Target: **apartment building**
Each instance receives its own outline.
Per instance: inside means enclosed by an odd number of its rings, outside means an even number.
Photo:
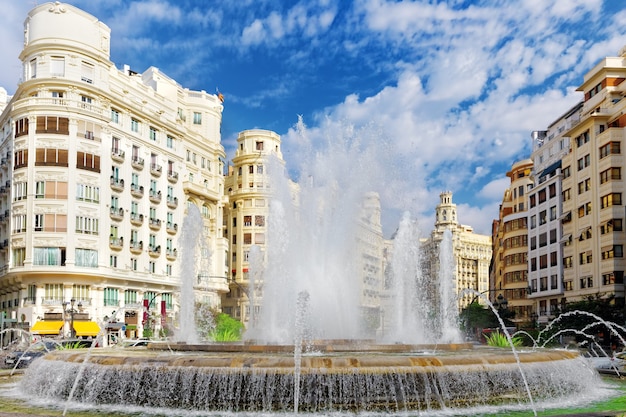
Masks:
[[[623,98],[626,94],[626,50],[622,49],[619,57],[606,57],[586,74],[578,90],[584,93],[580,119],[563,134],[571,138],[570,151],[562,158],[562,189],[563,211],[561,215],[565,242],[563,249],[563,279],[564,295],[567,301],[577,301],[592,297],[615,297],[615,304],[624,305],[624,246],[626,239],[624,232],[624,209],[623,196],[626,190],[623,169],[625,163],[623,147],[626,118],[626,102]]]
[[[528,212],[529,224],[528,235],[529,251],[528,256],[529,264],[528,277],[529,289],[528,296],[533,302],[533,310],[530,317],[533,325],[546,323],[552,320],[565,300],[563,296],[563,266],[562,245],[569,245],[571,241],[571,234],[563,239],[561,219],[562,207],[562,158],[570,152],[570,138],[564,135],[573,124],[578,123],[582,103],[579,103],[551,124],[546,131],[535,131],[531,134],[533,150],[532,154],[533,166],[532,177],[534,181],[533,189],[528,193]],[[515,278],[523,281],[519,273]]]
[[[203,300],[217,306],[223,292],[228,292],[226,258],[228,246],[223,234],[224,178],[222,174],[225,154],[219,135],[223,105],[217,96],[201,91],[191,91],[153,67],[140,74],[125,66],[120,70],[109,60],[111,30],[96,18],[71,5],[57,2],[39,5],[30,11],[24,23],[24,48],[19,56],[23,66],[23,77],[0,117],[0,304],[7,317],[20,326],[42,335],[73,334],[92,337],[108,326],[128,337],[141,336],[144,326],[156,331],[175,319],[180,303],[194,300],[178,300],[180,252],[179,241],[187,207],[194,204],[200,211],[212,261],[198,278],[198,291]]]
[[[527,195],[533,187],[533,181],[531,175],[533,164],[531,158],[514,163],[507,175],[510,179],[510,185],[505,191],[499,213],[499,219],[494,222],[492,235],[493,251],[491,278],[490,299],[501,307],[502,301],[506,300],[508,309],[514,313],[512,320],[516,325],[529,322],[533,313],[532,302],[528,297],[528,214]]]
[[[459,224],[457,206],[453,201],[453,192],[448,191],[440,193],[440,201],[436,208],[435,226],[429,239],[424,242],[424,251],[430,259],[428,263],[431,276],[439,276],[439,247],[446,229],[451,231],[455,265],[454,275],[456,295],[460,295],[458,301],[459,309],[463,309],[476,299],[476,295],[468,292],[462,293],[466,289],[472,289],[481,293],[489,293],[489,266],[492,256],[491,236],[474,233],[472,226]]]
[[[260,129],[254,129],[240,132],[237,139],[237,149],[232,160],[233,165],[229,166],[224,186],[230,203],[224,209],[224,226],[223,233],[228,242],[228,279],[229,291],[222,295],[222,312],[248,324],[249,318],[259,311],[263,293],[251,294],[254,289],[250,284],[250,264],[256,262],[255,266],[258,271],[265,261],[265,252],[270,196],[270,178],[268,174],[269,165],[276,164],[273,169],[284,169],[284,161],[282,157],[280,136],[274,132]]]

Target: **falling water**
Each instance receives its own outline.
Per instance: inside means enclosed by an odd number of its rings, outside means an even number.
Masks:
[[[441,307],[440,316],[442,321],[440,341],[444,343],[454,343],[462,340],[461,333],[459,327],[459,317],[455,291],[455,264],[453,248],[452,234],[450,230],[446,229],[443,234],[443,238],[440,244],[439,257],[439,279]]]
[[[385,321],[389,330],[384,338],[392,342],[399,341],[406,343],[426,343],[425,336],[433,334],[427,331],[428,324],[424,319],[430,308],[427,291],[417,290],[423,288],[424,276],[421,272],[421,262],[419,238],[419,230],[416,221],[410,218],[410,213],[404,213],[393,241],[392,257],[390,265],[391,287],[389,301],[385,307]]]
[[[194,287],[198,275],[196,269],[198,252],[202,253],[206,251],[205,245],[201,238],[203,229],[201,215],[198,209],[195,205],[189,205],[187,211],[187,215],[184,219],[180,238],[181,250],[181,263],[180,314],[179,329],[175,336],[176,341],[192,344],[199,342],[195,324],[195,304]]]

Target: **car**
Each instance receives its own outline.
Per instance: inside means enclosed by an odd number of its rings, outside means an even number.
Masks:
[[[38,341],[31,345],[28,349],[22,350],[16,350],[9,353],[5,358],[5,365],[12,367],[23,368],[28,366],[36,359],[43,356],[47,353],[59,349],[69,349],[86,348],[91,347],[93,341],[80,339],[67,339],[58,341],[54,340]]]

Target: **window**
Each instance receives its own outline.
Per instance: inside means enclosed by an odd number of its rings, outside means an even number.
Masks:
[[[100,172],[100,156],[92,154],[79,151],[77,154],[77,168],[96,172]]]
[[[529,200],[530,208],[534,208],[536,205],[536,195],[534,194],[530,196]]]
[[[138,133],[139,131],[139,122],[137,119],[131,118],[131,131]]]
[[[602,275],[603,281],[603,285],[622,284],[624,283],[624,271],[615,271],[610,273],[604,274]]]
[[[614,245],[611,247],[606,247],[602,248],[602,254],[601,254],[603,261],[604,259],[617,258],[623,258],[623,245]]]
[[[617,180],[621,179],[621,168],[619,167],[612,167],[600,173],[600,184],[603,184],[609,181],[613,180]]]
[[[546,210],[542,210],[539,214],[539,224],[542,225],[546,223],[547,221],[547,212]]]
[[[588,154],[578,160],[577,163],[578,171],[579,171],[589,166],[590,164],[590,155]]]
[[[570,189],[566,189],[565,191],[564,189],[562,193],[563,201],[567,201],[571,199],[571,191]]]
[[[62,134],[69,135],[69,118],[65,117],[51,116],[37,116],[36,123],[36,133],[43,133]]]
[[[264,142],[262,141],[256,141],[255,145],[255,149],[258,151],[260,151],[264,150]]]
[[[77,184],[76,197],[77,201],[83,201],[88,202],[99,203],[100,199],[100,192],[99,187],[95,186],[88,185],[82,184]]]
[[[570,166],[566,166],[568,167],[564,167],[562,171],[563,177],[564,179],[570,177],[571,175],[571,170]]]
[[[552,206],[551,208],[550,206],[550,220],[556,220],[557,216],[557,208],[556,206]]]
[[[111,111],[111,121],[114,123],[119,124],[120,122],[120,112],[117,110],[112,108]]]
[[[621,193],[612,193],[601,197],[601,209],[606,208],[612,206],[618,206],[622,204],[621,199]]]
[[[244,233],[244,244],[252,244],[252,234],[250,233]]]
[[[63,57],[58,57],[52,56],[50,60],[50,75],[53,76],[59,76],[63,77],[65,74],[65,58]]]
[[[65,264],[65,249],[57,247],[33,247],[33,264],[36,265],[61,266]]]
[[[150,140],[155,141],[157,140],[157,132],[156,128],[151,126],[149,129],[149,136]]]
[[[36,59],[32,59],[30,62],[30,68],[29,66],[30,72],[30,78],[32,79],[36,78],[37,74],[37,61]]]
[[[154,261],[150,261],[148,264],[148,272],[152,274],[154,274],[156,270],[156,263]]]
[[[578,194],[581,194],[591,189],[591,181],[588,177],[587,179],[578,183]]]
[[[193,124],[199,125],[202,124],[202,114],[198,112],[194,112],[193,115]]]
[[[116,255],[110,255],[110,259],[109,266],[112,268],[117,268],[118,264],[118,259]]]
[[[575,138],[575,140],[578,148],[584,144],[589,142],[589,131],[585,131],[584,133]]]
[[[536,228],[537,224],[536,217],[536,215],[532,215],[530,219],[530,228],[532,229]]]
[[[600,146],[599,152],[600,150],[600,159],[601,159],[612,154],[620,154],[621,152],[620,142],[610,142],[605,145],[601,147]]]
[[[167,135],[166,140],[166,144],[167,148],[172,149],[174,149],[174,138],[172,137],[173,136]]]
[[[550,237],[549,239],[551,244],[556,243],[557,239],[557,231],[556,229],[552,229],[551,231],[550,229]]]
[[[104,288],[104,306],[119,306],[118,297],[119,292],[117,288]]]
[[[23,200],[27,198],[27,182],[16,182],[14,185],[14,193],[13,200],[16,201]]]
[[[137,303],[137,291],[133,290],[126,290],[125,289],[124,294],[125,305],[133,305]]]
[[[47,214],[34,214],[34,227],[35,231],[56,232],[67,232],[67,215],[65,214],[45,213]]]
[[[532,236],[530,242],[530,248],[531,250],[535,250],[537,247],[537,238],[534,236]]]
[[[549,188],[549,198],[554,198],[556,195],[556,184],[552,183],[554,184],[550,184],[548,188]]]
[[[64,289],[63,284],[45,284],[44,291],[44,297],[46,300],[50,300],[63,301],[64,297]]]
[[[256,215],[255,218],[255,226],[262,227],[266,226],[265,225],[265,216],[261,215]]]
[[[26,232],[26,215],[24,214],[17,214],[13,216],[12,228],[11,229],[13,233],[22,233]]]
[[[94,76],[95,70],[94,72],[94,67],[95,66],[90,63],[82,61],[81,66],[81,81],[83,81],[90,84],[93,84]]]
[[[15,121],[15,137],[23,136],[28,134],[28,132],[29,122],[27,118],[22,118]]]
[[[99,232],[99,219],[90,217],[80,216],[76,216],[76,233],[88,234],[92,234],[97,235]]]
[[[547,233],[544,232],[539,235],[539,247],[545,247],[547,244]]]
[[[43,214],[35,214],[34,217],[34,230],[37,231],[42,231],[44,222],[43,221]]]

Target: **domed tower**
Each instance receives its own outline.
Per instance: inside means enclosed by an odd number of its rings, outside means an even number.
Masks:
[[[436,209],[436,214],[435,227],[438,231],[444,228],[453,228],[458,225],[457,216],[456,204],[452,203],[452,192],[448,191],[440,193],[440,202]]]

